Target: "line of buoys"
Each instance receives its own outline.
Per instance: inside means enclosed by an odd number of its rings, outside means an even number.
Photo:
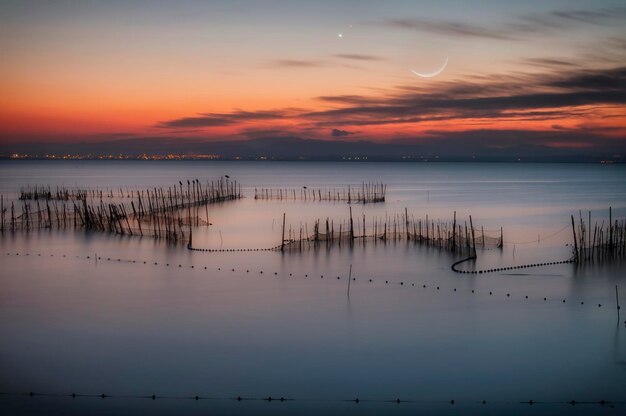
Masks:
[[[276,251],[280,251],[282,246],[278,245],[273,247],[265,248],[244,248],[222,249],[214,249],[200,248],[196,248],[189,246],[187,247],[189,251],[204,252],[216,253],[231,252],[259,252]]]
[[[278,397],[274,396],[260,397],[244,397],[240,395],[233,397],[222,397],[194,395],[158,395],[154,394],[142,395],[134,395],[122,394],[118,395],[101,393],[95,394],[82,394],[74,392],[70,393],[40,393],[31,391],[26,393],[14,392],[0,392],[0,395],[7,396],[26,396],[34,399],[38,397],[45,397],[86,398],[107,399],[114,398],[155,400],[159,399],[194,400],[225,400],[241,402],[244,401],[255,401],[278,402],[297,401],[297,399],[282,396]],[[365,399],[357,397],[353,399],[316,399],[318,401],[327,403],[332,402],[352,402],[356,404],[367,402],[372,403],[391,403],[396,404],[407,403],[418,404],[431,403],[446,403],[450,405],[454,405],[460,403],[453,399],[448,401],[434,400],[419,400],[395,398],[396,399]],[[603,406],[607,405],[612,406],[626,404],[626,401],[613,401],[601,399],[603,400],[587,401],[574,400],[566,401],[536,401],[532,400],[510,403],[515,403],[533,405],[541,404],[582,405],[598,405]],[[484,399],[477,401],[467,400],[463,403],[488,405],[488,401]],[[316,401],[315,399],[306,399],[306,402]]]
[[[573,263],[575,262],[574,258],[566,260],[550,262],[527,264],[521,265],[500,267],[488,269],[462,270],[457,268],[458,265],[467,261],[474,259],[473,257],[461,260],[453,264],[450,268],[455,272],[461,274],[484,274],[512,270],[528,268],[542,267],[561,264]]]
[[[129,260],[118,258],[107,257],[106,261],[112,261],[130,263],[136,263],[136,260]],[[27,256],[31,253],[14,253],[17,257],[21,254]],[[397,282],[398,285],[404,286],[404,281]],[[157,261],[152,263],[157,267],[159,264]],[[92,257],[86,254],[85,259],[89,259]],[[372,278],[367,279],[370,283],[374,281]],[[507,292],[506,297],[510,298],[511,294]],[[97,256],[98,261],[102,259],[102,256]],[[236,268],[231,268],[232,273],[236,271]],[[457,288],[453,288],[452,291],[457,293]],[[189,268],[194,269],[195,265],[190,265]],[[337,275],[337,280],[341,280],[341,276]],[[389,284],[390,280],[385,280],[385,284]],[[441,290],[440,286],[436,286],[436,290]],[[67,254],[62,254],[62,257],[67,258]],[[10,256],[13,253],[7,252],[6,255]],[[492,296],[493,292],[489,290],[489,295]],[[278,276],[278,272],[274,272],[274,276]],[[324,275],[320,275],[320,279],[324,279]],[[415,287],[415,283],[411,283],[411,287]],[[427,288],[427,284],[423,284],[422,287]],[[475,289],[471,289],[471,293],[475,293]],[[529,299],[529,295],[525,295],[524,298]],[[562,303],[566,303],[566,299],[562,299]],[[221,266],[216,269],[221,272]],[[579,303],[584,306],[584,300]],[[165,266],[169,267],[170,263],[166,263]],[[178,267],[182,268],[183,264],[179,264]],[[207,266],[203,266],[204,270],[207,270]],[[564,261],[560,263],[566,263],[571,261]],[[303,276],[308,278],[308,273]],[[76,256],[76,258],[82,258],[82,256]],[[147,261],[143,261],[143,264],[147,264]],[[246,273],[251,272],[247,268]],[[293,273],[289,273],[289,276],[293,276]],[[546,296],[542,300],[547,301]],[[356,281],[356,278],[352,278],[353,281]],[[598,304],[598,308],[603,305]],[[263,274],[262,270],[258,273]],[[53,257],[54,253],[49,255]],[[37,256],[41,256],[40,252]],[[163,266],[163,262],[160,265]],[[478,271],[479,274],[482,271]]]

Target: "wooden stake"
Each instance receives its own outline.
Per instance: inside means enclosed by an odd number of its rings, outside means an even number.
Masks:
[[[281,252],[284,252],[285,234],[285,227],[286,213],[283,214],[282,231],[281,250]]]

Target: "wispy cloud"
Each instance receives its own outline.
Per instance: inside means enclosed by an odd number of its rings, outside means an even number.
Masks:
[[[196,128],[211,127],[226,126],[249,121],[266,120],[270,120],[279,119],[285,116],[288,110],[274,111],[254,111],[254,112],[238,110],[231,113],[204,113],[191,117],[185,117],[161,122],[156,125],[158,127],[174,129],[187,128]]]
[[[488,143],[505,143],[509,146],[522,141],[527,146],[560,146],[584,147],[593,142],[592,137],[600,138],[607,136],[626,138],[626,130],[618,117],[626,111],[626,67],[582,71],[577,67],[557,63],[549,73],[516,73],[491,79],[484,77],[474,81],[450,81],[437,84],[436,90],[425,87],[401,86],[372,96],[360,95],[317,96],[318,101],[327,108],[315,110],[289,108],[267,111],[237,111],[222,114],[208,113],[161,122],[159,127],[177,131],[190,127],[239,126],[238,130],[243,137],[266,137],[283,135],[346,138],[356,133],[355,128],[379,126],[392,133],[395,125],[402,132],[390,137],[401,137],[413,128],[420,133],[413,138],[446,138],[460,142],[465,138],[467,144],[474,143],[481,137]],[[598,141],[594,143],[607,147],[610,140],[605,142]],[[250,121],[262,121],[252,126],[246,125]]]
[[[438,21],[423,19],[418,19],[403,18],[399,19],[393,19],[387,20],[382,24],[391,27],[429,32],[449,36],[484,38],[502,40],[509,40],[513,38],[505,32],[501,30],[493,28],[488,28],[478,25],[455,21]]]
[[[321,97],[325,101],[343,103],[343,107],[307,113],[303,117],[315,120],[353,125],[404,123],[457,118],[508,118],[525,114],[528,117],[549,115],[542,112],[548,109],[561,109],[564,117],[572,108],[608,104],[622,105],[626,101],[626,67],[607,70],[588,71],[583,73],[575,72],[564,72],[547,77],[543,74],[530,77],[521,75],[517,82],[510,80],[505,84],[498,82],[494,86],[473,84],[452,83],[436,92],[429,93],[422,91],[403,90],[372,100],[357,96],[338,96],[334,101],[332,97]]]
[[[373,55],[359,54],[335,54],[334,57],[342,59],[358,61],[380,61],[384,60],[384,58],[377,56]]]
[[[323,66],[327,63],[321,60],[311,60],[289,59],[278,59],[271,62],[270,66],[274,67],[293,68],[314,68]]]
[[[488,25],[477,24],[464,21],[440,20],[421,18],[402,18],[388,19],[378,23],[382,25],[393,28],[412,30],[437,34],[452,37],[463,37],[499,40],[518,40],[530,35],[553,33],[558,30],[579,29],[581,25],[596,25],[623,24],[623,20],[626,15],[626,7],[614,7],[612,8],[590,9],[575,9],[555,10],[548,12],[522,15],[507,22]]]
[[[345,130],[338,129],[334,128],[336,129],[332,129],[331,133],[331,137],[342,137],[352,135],[357,133]]]

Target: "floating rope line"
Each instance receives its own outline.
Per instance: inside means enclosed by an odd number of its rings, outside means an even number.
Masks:
[[[151,394],[139,395],[95,393],[44,393],[29,391],[31,392],[0,392],[0,395],[6,396],[35,398],[40,397],[60,397],[72,399],[80,398],[101,399],[121,399],[158,400],[162,399],[175,400],[189,400],[198,401],[202,400],[243,402],[244,401],[261,401],[279,403],[298,401],[302,403],[307,402],[342,403],[351,402],[356,404],[365,403],[413,404],[446,404],[450,405],[473,404],[489,405],[487,403],[506,404],[539,405],[546,404],[568,405],[572,406],[579,405],[591,405],[608,406],[614,409],[616,405],[625,405],[626,401],[598,400],[572,400],[568,401],[556,400],[552,401],[548,400],[535,401],[531,400],[526,401],[470,400],[437,400],[396,398],[392,399],[370,399],[357,397],[352,399],[340,399],[306,398],[298,399],[281,396],[253,397],[238,396],[222,397],[195,395],[163,395]]]
[[[452,264],[451,268],[455,273],[466,274],[484,274],[518,269],[531,268],[542,267],[560,264],[575,263],[575,256],[567,260],[563,260],[550,262],[538,263],[533,263],[511,266],[498,267],[487,269],[482,269],[466,270],[458,269],[457,266],[468,261],[475,260],[475,257],[472,256],[458,261]]]
[[[77,255],[74,257],[64,254],[56,256],[66,259],[73,258],[84,260],[90,260],[93,258],[96,262],[101,261],[105,261],[111,263],[119,263],[153,265],[159,267],[182,269],[184,264],[174,264],[144,260],[136,260],[98,256],[81,256]],[[420,286],[424,289],[434,287],[437,292],[441,290],[441,286],[429,285],[422,283],[399,281],[393,281],[385,280],[384,285],[394,285],[416,287]],[[500,270],[504,270],[507,268],[494,269],[490,269],[479,271],[456,271],[454,268],[459,264],[474,259],[472,257],[455,262],[452,266],[454,271],[458,273],[480,274],[494,272]],[[208,270],[208,266],[185,265],[185,269],[201,269]],[[517,268],[530,267],[536,267],[546,263],[540,263],[536,265],[517,266]],[[554,262],[551,264],[568,263],[573,262],[573,259],[560,262]],[[553,298],[543,297],[543,301],[549,301],[558,300]],[[374,283],[375,279],[371,278],[364,278],[363,281],[367,280],[370,283]],[[312,274],[304,274],[304,278],[314,277]],[[245,273],[247,274],[255,271],[246,268]],[[298,277],[292,273],[288,273],[287,277]],[[30,253],[22,253],[21,256],[30,256]],[[493,296],[495,291],[489,291],[489,296]],[[342,277],[339,274],[335,279],[339,281]],[[511,299],[511,294],[507,292],[506,297]],[[525,294],[524,299],[529,301],[529,296]],[[230,268],[230,272],[235,272],[236,268]],[[264,274],[264,270],[259,270],[258,274]],[[274,272],[273,276],[279,276],[279,272]],[[6,252],[7,257],[13,254],[10,252]],[[37,253],[37,257],[42,257],[42,253]],[[217,271],[222,271],[222,267],[217,267]],[[561,299],[561,303],[566,303],[566,299]],[[456,293],[457,289],[453,287],[452,292]],[[471,293],[475,294],[476,290],[472,288]],[[581,305],[585,304],[584,300],[580,300]],[[597,306],[602,308],[602,303],[598,303]],[[55,257],[55,254],[49,254],[49,257]],[[320,279],[324,279],[325,275],[320,275]],[[351,280],[356,281],[357,277],[352,277]],[[14,253],[15,256],[20,256],[20,253]],[[43,257],[48,257],[44,253]],[[228,269],[224,267],[224,272]]]

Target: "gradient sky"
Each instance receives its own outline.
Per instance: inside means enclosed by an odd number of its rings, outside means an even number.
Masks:
[[[478,4],[464,1],[145,1],[19,1],[0,1],[0,144],[9,150],[12,144],[159,138],[188,138],[202,140],[238,140],[247,138],[289,136],[334,140],[367,140],[389,142],[424,142],[441,138],[486,137],[496,146],[512,141],[529,141],[556,148],[623,147],[626,140],[626,5],[621,1],[483,1]],[[448,67],[438,76],[430,79],[416,77],[410,70],[429,72],[438,69],[448,56]]]

